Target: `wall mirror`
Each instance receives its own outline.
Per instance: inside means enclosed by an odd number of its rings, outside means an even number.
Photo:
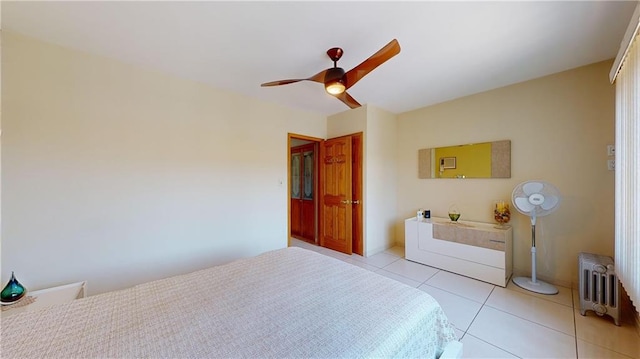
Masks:
[[[511,140],[505,140],[499,141],[469,144],[435,148],[420,149],[418,155],[418,178],[511,178]]]

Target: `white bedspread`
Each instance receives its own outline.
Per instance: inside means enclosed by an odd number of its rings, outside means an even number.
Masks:
[[[89,297],[39,311],[21,313],[1,319],[1,358],[91,358],[142,357],[187,358],[242,357],[246,358],[339,357],[411,357],[434,358],[439,356],[446,344],[456,339],[454,332],[437,302],[426,293],[353,265],[304,249],[291,247],[199,271],[143,284],[127,289]]]

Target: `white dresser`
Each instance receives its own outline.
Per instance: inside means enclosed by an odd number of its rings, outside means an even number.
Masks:
[[[464,221],[453,223],[448,219],[441,218],[421,219],[414,217],[405,220],[405,255],[406,259],[504,287],[505,288],[512,273],[512,229],[509,225],[502,229],[496,228],[496,224]]]

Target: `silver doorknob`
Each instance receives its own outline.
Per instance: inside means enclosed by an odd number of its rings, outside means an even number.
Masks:
[[[355,200],[351,202],[354,204],[360,204],[360,201],[359,200]]]

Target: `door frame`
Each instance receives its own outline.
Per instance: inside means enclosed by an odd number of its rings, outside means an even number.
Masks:
[[[288,133],[287,138],[287,177],[285,183],[286,183],[287,199],[287,246],[291,246],[291,176],[291,147],[292,139],[306,140],[315,143],[314,168],[314,195],[316,199],[314,202],[314,242],[318,245],[318,229],[319,225],[318,204],[317,196],[319,192],[319,167],[318,163],[320,145],[325,139],[292,133]]]
[[[358,132],[350,135],[352,138],[352,199],[359,202],[353,206],[352,241],[352,252],[362,256],[364,256],[364,244],[365,240],[364,235],[364,227],[363,214],[364,210],[363,189],[364,184],[363,169],[364,165],[363,146],[363,132]]]

